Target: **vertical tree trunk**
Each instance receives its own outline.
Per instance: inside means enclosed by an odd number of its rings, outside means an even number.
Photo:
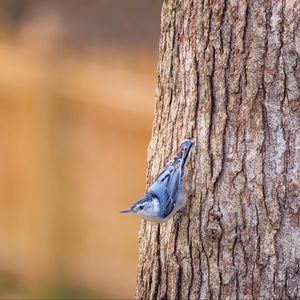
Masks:
[[[140,252],[136,298],[141,299],[268,299],[272,298],[283,299],[300,297],[300,90],[300,37],[299,20],[300,0],[273,1],[245,0],[235,1],[165,0],[163,6],[156,106],[152,140],[149,147],[148,159],[149,163],[148,184],[153,179],[165,162],[171,158],[183,138],[193,138],[196,144],[187,167],[186,178],[190,188],[188,206],[164,224],[159,224],[143,221],[140,233]]]

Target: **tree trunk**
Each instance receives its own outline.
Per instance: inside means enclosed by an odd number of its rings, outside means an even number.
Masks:
[[[152,139],[148,152],[148,184],[152,181],[159,170],[174,154],[183,138],[191,138],[196,142],[187,169],[185,178],[189,186],[189,199],[186,207],[165,224],[159,224],[143,221],[140,232],[140,250],[136,298],[141,299],[290,299],[300,297],[300,100],[300,59],[299,0],[274,1],[242,1],[165,0],[162,11],[160,54],[155,116]]]

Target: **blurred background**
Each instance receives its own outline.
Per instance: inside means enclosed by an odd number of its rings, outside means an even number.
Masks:
[[[133,216],[120,215],[119,211],[128,207],[144,193],[146,168],[146,150],[149,142],[153,117],[160,18],[161,0],[1,0],[0,5],[0,293],[0,299],[17,298],[130,298],[134,297],[138,251],[137,238],[140,220]]]

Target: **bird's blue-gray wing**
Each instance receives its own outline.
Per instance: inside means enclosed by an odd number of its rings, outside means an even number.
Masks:
[[[169,179],[167,185],[167,190],[171,198],[175,200],[173,201],[176,201],[178,195],[181,188],[182,178],[182,171],[180,167],[179,166],[175,166],[172,173],[170,174]]]
[[[170,192],[169,187],[170,180],[174,171],[174,167],[168,166],[158,175],[156,179],[150,187],[148,188],[147,193],[148,193],[158,198],[159,204],[160,202],[160,207],[161,217],[167,217],[172,211],[174,207],[175,203],[174,199],[176,199],[171,196]]]

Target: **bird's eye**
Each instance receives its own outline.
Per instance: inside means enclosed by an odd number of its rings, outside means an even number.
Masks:
[[[144,205],[140,205],[139,208],[139,210],[142,210],[144,207]]]

